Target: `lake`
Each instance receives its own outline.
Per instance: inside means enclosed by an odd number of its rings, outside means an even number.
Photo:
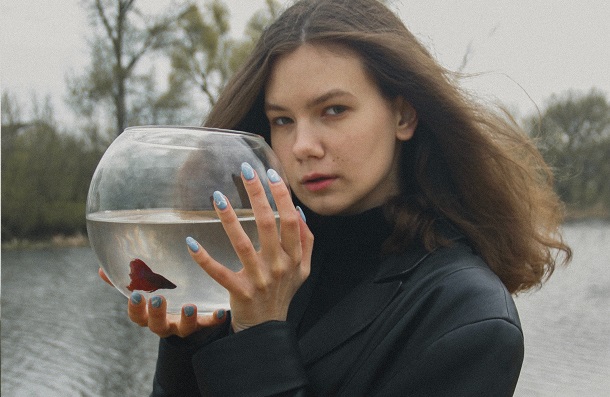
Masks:
[[[158,337],[130,322],[126,314],[126,300],[121,294],[101,281],[97,275],[97,261],[90,248],[50,248],[31,250],[2,251],[1,304],[1,394],[6,397],[19,396],[104,396],[147,396],[150,392],[156,357]],[[584,397],[610,395],[610,222],[576,222],[565,226],[565,237],[574,250],[574,260],[568,268],[559,268],[541,290],[523,294],[516,298],[526,339],[525,361],[515,396]]]

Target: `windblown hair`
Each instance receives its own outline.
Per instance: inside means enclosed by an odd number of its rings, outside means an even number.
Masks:
[[[376,0],[302,0],[290,7],[265,31],[247,62],[232,78],[204,123],[210,127],[235,129],[261,134],[271,145],[269,123],[264,112],[265,85],[276,59],[306,43],[342,45],[356,53],[384,96],[390,99],[402,97],[415,108],[419,122],[413,138],[403,143],[401,154],[401,194],[385,205],[394,223],[394,231],[384,246],[391,252],[404,251],[413,241],[420,241],[430,250],[448,243],[434,226],[440,218],[448,219],[466,235],[472,245],[512,293],[538,286],[551,274],[560,259],[567,264],[572,253],[561,237],[560,228],[563,218],[563,206],[554,191],[552,173],[533,143],[507,114],[486,107],[469,97],[457,86],[457,76],[440,66],[393,12]]]

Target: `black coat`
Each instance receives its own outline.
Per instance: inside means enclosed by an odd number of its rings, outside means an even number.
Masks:
[[[375,276],[363,282],[298,340],[294,330],[304,312],[311,293],[313,274],[298,292],[291,305],[287,322],[268,322],[235,334],[228,334],[228,327],[217,332],[212,342],[194,343],[174,337],[161,340],[153,396],[224,395],[247,396],[292,395],[388,396],[511,396],[515,388],[523,359],[523,337],[513,300],[499,279],[467,245],[457,241],[453,246],[439,249],[431,253],[418,249],[387,259]]]

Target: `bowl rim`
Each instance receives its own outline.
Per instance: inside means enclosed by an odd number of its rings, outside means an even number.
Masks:
[[[243,135],[254,138],[263,139],[265,138],[263,136],[255,133],[237,130],[207,127],[197,126],[164,125],[140,125],[136,126],[130,126],[125,128],[123,132],[127,132],[144,129],[169,129],[188,130],[192,130],[210,132],[216,133],[238,135]]]

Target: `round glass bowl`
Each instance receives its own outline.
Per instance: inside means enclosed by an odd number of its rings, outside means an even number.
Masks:
[[[267,193],[272,209],[277,210],[269,190],[266,169],[273,168],[286,180],[278,160],[263,138],[254,134],[235,131],[190,127],[145,126],[127,128],[106,150],[94,173],[88,193],[86,218],[89,239],[103,269],[115,287],[128,298],[134,290],[143,293],[147,299],[154,295],[162,295],[166,298],[168,313],[179,313],[183,304],[197,304],[199,314],[210,313],[219,308],[229,308],[228,292],[208,276],[189,255],[185,241],[186,236],[192,236],[219,262],[236,272],[242,267],[215,212],[212,201],[213,192],[217,190],[227,196],[244,229],[258,249],[258,236],[250,204],[241,177],[241,164],[246,161],[255,169]]]

